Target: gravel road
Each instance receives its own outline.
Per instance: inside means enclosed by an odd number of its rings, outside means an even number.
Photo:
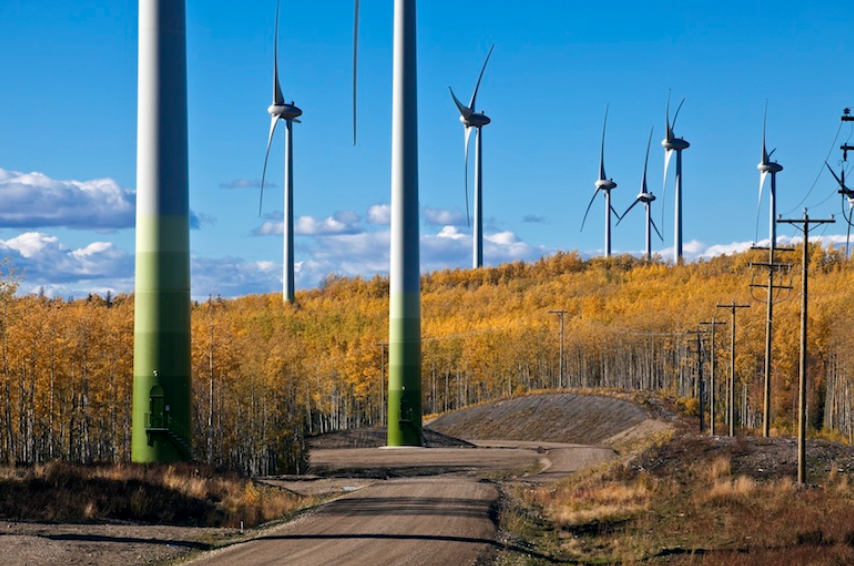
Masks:
[[[497,543],[493,509],[499,494],[492,479],[516,478],[520,481],[548,482],[616,457],[615,447],[655,433],[666,425],[632,403],[601,397],[564,394],[538,396],[493,404],[489,412],[482,406],[437,419],[437,431],[470,440],[474,447],[444,447],[423,449],[333,448],[312,450],[311,466],[316,475],[267,480],[302,493],[339,495],[337,499],[290,523],[264,530],[259,538],[218,550],[203,552],[191,562],[194,566],[329,565],[472,565]],[[0,522],[0,565],[11,566],[38,564],[42,566],[69,565],[130,566],[160,564],[208,548],[210,539],[238,538],[241,533],[219,529],[190,529],[178,527],[122,525],[53,525]],[[503,440],[488,440],[486,419]],[[600,446],[584,446],[585,441]]]

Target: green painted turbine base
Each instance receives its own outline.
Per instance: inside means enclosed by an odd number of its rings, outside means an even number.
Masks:
[[[422,435],[422,419],[420,403],[421,391],[419,387],[418,389],[396,390],[389,390],[388,399],[388,416],[387,445],[391,447],[414,446],[423,446]],[[416,404],[411,401],[417,399]]]
[[[388,420],[387,444],[391,447],[410,446],[422,446],[421,365],[420,306],[420,296],[417,292],[391,292],[390,299],[389,342]]]

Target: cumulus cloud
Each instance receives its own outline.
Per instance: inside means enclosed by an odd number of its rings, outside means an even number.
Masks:
[[[39,232],[28,232],[7,240],[0,240],[0,254],[9,258],[15,267],[24,271],[24,278],[27,284],[40,286],[78,284],[91,286],[92,282],[111,280],[116,282],[115,290],[130,290],[133,271],[133,259],[130,254],[117,248],[111,242],[94,242],[82,248],[70,249],[61,244],[57,237]]]
[[[467,224],[467,218],[465,212],[455,208],[451,210],[434,208],[424,208],[424,217],[427,223],[436,226],[463,226]]]
[[[0,227],[27,228],[62,226],[75,229],[109,230],[133,227],[135,218],[135,192],[121,187],[112,179],[99,179],[87,181],[66,181],[54,180],[40,173],[23,173],[0,169]]]
[[[294,223],[294,231],[296,235],[311,236],[325,236],[349,234],[357,234],[363,231],[359,226],[360,216],[352,211],[340,211],[325,219],[320,219],[309,216],[299,216]],[[273,235],[282,235],[284,231],[284,219],[280,212],[277,217],[267,216],[265,221],[257,228],[251,233],[258,236]]]
[[[391,210],[389,204],[378,204],[370,207],[367,212],[367,222],[376,225],[390,225],[391,215]]]

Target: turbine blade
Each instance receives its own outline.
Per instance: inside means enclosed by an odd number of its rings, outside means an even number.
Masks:
[[[358,50],[358,35],[359,23],[360,1],[355,0],[354,19],[353,50],[353,74],[352,95],[353,141],[353,145],[356,146],[357,136],[357,72]]]
[[[495,46],[495,44],[493,43],[487,55],[486,59],[484,63],[474,90],[469,107],[473,113],[475,110],[475,105],[476,99],[481,81],[483,77],[487,64]]]
[[[605,137],[607,122],[609,106],[606,104],[606,109],[603,127],[600,155],[600,163],[599,180],[605,180],[607,179],[604,166],[604,153]]]
[[[672,89],[668,89],[668,94],[666,106],[666,139],[670,140],[672,136],[672,131],[669,118],[671,113],[669,112],[670,106],[670,102],[672,93]]]
[[[827,168],[830,172],[834,178],[844,191],[845,187],[840,179],[833,170],[827,162],[825,161]]]
[[[770,156],[766,150],[766,129],[767,117],[768,101],[766,98],[764,113],[763,123],[762,144],[762,164],[768,163]]]
[[[678,106],[675,115],[674,116],[673,122],[671,126],[671,131],[675,129],[676,123],[677,120],[683,104],[684,104],[685,100],[684,97]]]
[[[767,154],[767,158],[770,162],[770,159],[773,154],[776,150],[778,148],[773,148],[772,151]]]
[[[583,219],[580,231],[583,231],[583,228],[590,210],[599,192],[599,191],[598,187],[594,192],[593,196],[587,208],[584,216]]]
[[[277,1],[276,19],[274,29],[274,103],[279,105],[284,103],[284,98],[281,90],[278,72],[278,62],[277,58],[278,52],[278,27],[279,23],[280,1]]]
[[[654,125],[651,129],[646,152],[644,167],[642,182],[642,193],[648,193],[647,184],[647,172],[649,155],[654,128]]]
[[[618,220],[618,222],[617,223],[618,225],[622,218],[615,208],[614,208],[612,204],[610,208],[612,213],[616,216]]]
[[[451,87],[449,85],[449,90],[451,94],[452,98],[455,103],[462,117],[467,120],[470,118],[473,113],[471,109],[462,104],[459,100],[455,95]]]
[[[279,119],[277,116],[272,116],[271,125],[266,149],[263,172],[262,175],[261,188],[259,202],[259,218],[262,212],[263,196],[264,185],[265,183],[266,169],[272,142],[276,126]]]
[[[467,227],[471,226],[470,218],[467,181],[468,179],[468,174],[467,170],[469,151],[469,145],[471,130],[472,128],[467,126],[464,133],[465,141],[465,159],[464,168],[465,190],[466,211],[467,217]]]
[[[617,223],[618,226],[620,222],[621,222],[623,218],[625,218],[629,211],[633,208],[640,202],[641,202],[640,199],[635,199],[622,215]]]
[[[651,216],[650,217],[650,222],[651,226],[652,226],[662,242],[664,241],[664,239],[662,235]]]

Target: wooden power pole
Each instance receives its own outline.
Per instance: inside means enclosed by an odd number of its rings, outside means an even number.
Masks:
[[[808,283],[809,251],[809,233],[811,224],[821,224],[834,223],[835,219],[811,219],[808,215],[807,209],[804,209],[804,215],[802,219],[782,219],[778,222],[798,225],[804,235],[802,273],[801,332],[800,358],[799,365],[798,429],[798,483],[802,485],[806,483],[805,446],[806,419],[807,349]]]

